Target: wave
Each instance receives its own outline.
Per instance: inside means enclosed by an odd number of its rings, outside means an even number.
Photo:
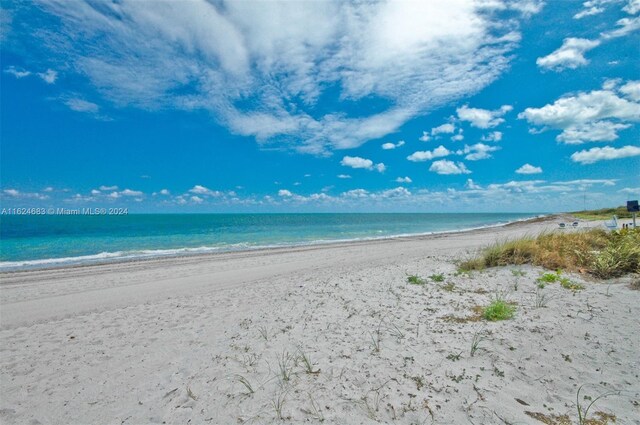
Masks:
[[[499,227],[514,223],[530,220],[545,215],[537,215],[514,220],[506,221],[479,226],[461,229],[435,231],[416,233],[410,233],[342,239],[318,239],[310,241],[275,243],[276,244],[254,245],[244,243],[230,244],[215,246],[186,247],[171,249],[153,249],[107,252],[102,252],[97,254],[77,256],[13,261],[0,261],[0,272],[6,272],[37,269],[57,268],[83,265],[112,263],[166,257],[177,257],[227,252],[250,251],[265,249],[296,247],[379,240],[466,232],[476,230]]]

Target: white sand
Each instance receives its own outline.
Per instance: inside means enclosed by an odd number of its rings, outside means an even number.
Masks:
[[[160,260],[0,275],[0,423],[15,424],[278,423],[277,405],[282,404],[281,415],[289,422],[352,424],[380,423],[489,424],[541,423],[525,412],[567,416],[577,424],[576,393],[579,385],[586,384],[579,399],[610,391],[621,392],[598,401],[589,413],[603,412],[617,416],[617,424],[640,424],[640,292],[627,287],[628,278],[599,283],[570,275],[587,288],[575,293],[553,284],[542,290],[549,298],[546,308],[534,308],[536,281],[542,269],[520,266],[527,276],[516,278],[509,267],[456,276],[454,261],[493,241],[558,227],[555,222],[523,224],[458,234],[315,247]],[[500,322],[454,320],[474,316],[473,306],[488,304],[498,291],[519,304],[514,319]],[[445,273],[445,282],[419,286],[406,284],[406,274],[427,275]],[[474,357],[469,354],[475,332],[484,336]],[[306,373],[300,353],[310,356],[313,373]]]

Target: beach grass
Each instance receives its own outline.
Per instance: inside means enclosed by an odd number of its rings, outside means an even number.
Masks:
[[[624,229],[612,232],[608,232],[602,229],[591,229],[585,231],[570,233],[547,232],[536,237],[530,236],[496,243],[482,250],[479,255],[458,264],[460,271],[465,272],[499,266],[531,264],[553,270],[564,270],[572,272],[585,272],[604,279],[618,277],[628,273],[640,273],[640,229]],[[544,279],[560,280],[550,275]]]
[[[620,206],[616,208],[607,208],[603,209],[582,211],[572,212],[570,214],[579,219],[595,221],[596,220],[609,220],[614,214],[619,218],[630,218],[632,217],[630,212],[628,212],[626,206]]]
[[[504,298],[497,296],[483,311],[483,319],[490,321],[497,321],[510,319],[514,316],[516,309],[515,305],[506,301]]]

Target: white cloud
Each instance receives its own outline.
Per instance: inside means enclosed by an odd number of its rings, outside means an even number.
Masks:
[[[636,187],[634,188],[624,188],[619,190],[618,192],[636,196],[640,195],[640,187]]]
[[[431,137],[428,132],[424,131],[421,137],[419,139],[420,141],[427,142],[431,140]]]
[[[6,194],[13,197],[17,197],[21,194],[20,193],[18,190],[14,189],[7,189],[3,191]]]
[[[78,98],[70,98],[64,102],[70,109],[77,112],[94,113],[98,113],[100,108],[97,104]]]
[[[107,196],[111,198],[116,199],[120,198],[120,194],[118,192],[114,191],[108,195]]]
[[[559,71],[567,68],[572,69],[588,64],[588,60],[583,56],[586,52],[600,45],[600,41],[596,40],[591,40],[580,38],[566,38],[563,42],[562,46],[547,56],[536,59],[536,64],[540,67]]]
[[[345,174],[339,174],[337,177],[340,179],[348,179],[353,178],[349,175]]]
[[[90,191],[90,194],[96,196],[94,195],[99,195],[103,193],[98,190],[94,189]]]
[[[617,131],[630,127],[624,121],[640,122],[640,103],[633,102],[619,96],[612,90],[597,90],[586,93],[582,92],[560,98],[552,104],[548,104],[540,108],[527,108],[517,116],[521,119],[525,119],[531,124],[543,127],[541,131],[551,128],[564,130],[556,139],[560,142],[575,144],[591,141],[611,141],[617,139]]]
[[[190,199],[193,203],[200,204],[204,202],[204,199],[198,196],[194,195],[190,197]]]
[[[628,1],[627,5],[623,8],[624,11],[630,14],[637,14],[640,10],[640,0],[628,0]]]
[[[160,194],[165,196],[170,195],[170,191],[167,189],[163,189],[159,192]]]
[[[359,157],[344,156],[340,163],[341,165],[357,169],[363,169],[372,170],[374,169],[380,172],[385,171],[386,167],[383,163],[375,164],[371,160]]]
[[[99,187],[99,190],[104,191],[114,191],[118,190],[118,186],[115,185],[111,186],[110,186],[103,185]]]
[[[464,163],[460,162],[454,163],[453,161],[445,160],[439,160],[433,162],[429,169],[429,170],[438,174],[444,175],[463,174],[470,174],[471,172],[466,167]]]
[[[640,29],[640,17],[636,17],[632,18],[623,18],[617,21],[616,24],[619,28],[607,32],[601,33],[601,38],[605,40],[610,39],[627,36],[629,34]]]
[[[29,70],[19,69],[12,66],[11,66],[6,69],[3,72],[14,76],[15,78],[20,79],[30,76],[32,74]]]
[[[628,98],[636,102],[640,102],[640,81],[629,81],[624,85],[619,88],[619,91]]]
[[[595,121],[597,122],[579,124],[567,127],[561,134],[556,137],[556,140],[568,144],[581,144],[585,142],[609,142],[618,139],[618,135],[617,132],[630,127],[630,124],[623,124],[606,121]]]
[[[48,84],[53,84],[57,81],[58,73],[52,69],[48,69],[44,72],[36,74],[44,81]]]
[[[290,191],[285,189],[282,189],[278,191],[278,196],[283,197],[292,197],[293,195],[294,194]]]
[[[481,190],[482,188],[482,187],[478,185],[471,179],[467,179],[466,183],[465,184],[465,188],[469,190]]]
[[[412,183],[412,179],[411,178],[407,176],[408,177],[399,177],[395,179],[396,182],[401,183]]]
[[[514,108],[509,105],[503,105],[500,109],[494,110],[489,110],[477,108],[470,108],[466,105],[465,105],[457,109],[458,118],[463,121],[468,121],[472,126],[483,129],[495,127],[504,122],[503,116]]]
[[[395,131],[410,119],[480,90],[497,79],[508,66],[511,54],[520,41],[519,20],[540,10],[542,1],[497,1],[443,0],[423,2],[250,2],[216,1],[162,2],[153,8],[134,0],[105,3],[100,8],[88,1],[77,1],[72,8],[64,0],[42,0],[37,7],[57,18],[49,21],[61,23],[49,32],[39,31],[36,23],[27,23],[19,29],[27,47],[81,74],[113,105],[151,109],[208,110],[232,132],[265,141],[294,144],[303,152],[322,153],[332,149],[352,148]],[[371,99],[384,99],[388,107],[364,116],[350,115],[340,101],[367,102]],[[338,101],[327,113],[319,114],[315,106],[321,95],[338,87]],[[506,9],[518,12],[507,22],[495,12]],[[51,32],[65,43],[50,42]]]
[[[599,161],[606,160],[610,160],[636,156],[640,156],[640,147],[634,146],[625,146],[621,148],[615,148],[608,146],[601,148],[597,147],[577,152],[571,155],[572,161],[584,164],[592,164]]]
[[[495,131],[483,136],[482,136],[481,140],[483,141],[492,142],[500,142],[502,139],[503,133],[499,131]]]
[[[464,140],[463,130],[461,128],[457,134],[451,137],[451,140],[454,141],[460,141]]]
[[[391,150],[400,147],[402,147],[405,143],[402,139],[395,144],[390,142],[382,144],[382,149],[387,150]]]
[[[543,172],[542,168],[537,166],[534,166],[530,164],[526,163],[515,171],[516,173],[521,174],[538,174]]]
[[[455,125],[451,123],[446,123],[434,128],[432,128],[431,133],[432,137],[440,134],[450,134],[454,132],[455,130]]]
[[[482,143],[478,143],[470,146],[468,145],[464,145],[464,149],[456,151],[456,154],[461,155],[466,155],[464,159],[472,161],[487,159],[492,157],[490,153],[501,149],[496,146],[490,146]]]
[[[54,188],[50,186],[46,187],[42,190],[45,192],[53,192],[54,190]]]
[[[125,189],[119,193],[123,196],[142,196],[144,192],[127,189]]]
[[[452,153],[442,145],[438,147],[431,151],[417,151],[407,157],[408,160],[414,162],[422,162],[434,159],[434,158],[445,157]]]
[[[187,192],[189,192],[198,195],[200,195],[218,197],[222,195],[222,192],[218,191],[214,191],[208,188],[201,185],[196,185]]]

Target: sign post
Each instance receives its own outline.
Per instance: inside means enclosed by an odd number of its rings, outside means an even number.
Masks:
[[[636,216],[640,209],[639,205],[638,200],[634,200],[632,201],[627,201],[627,211],[632,213],[633,217],[633,227],[636,228]]]

